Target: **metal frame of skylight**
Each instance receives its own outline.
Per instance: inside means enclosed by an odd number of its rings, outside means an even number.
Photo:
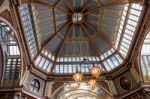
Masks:
[[[21,66],[21,57],[19,47],[14,33],[10,27],[6,24],[4,22],[0,21],[0,36],[1,42],[0,42],[2,47],[5,59],[4,60],[4,80],[15,80],[19,79],[19,75]]]
[[[100,56],[102,62],[100,66],[101,66],[102,70],[107,71],[109,71],[115,68],[119,65],[123,63],[123,57],[126,58],[126,56],[129,50],[131,42],[132,42],[133,37],[135,33],[135,31],[134,31],[129,28],[134,26],[135,30],[136,28],[137,23],[134,23],[138,21],[137,19],[139,19],[142,8],[140,5],[141,4],[136,4],[132,3],[134,4],[125,5],[124,8],[122,15],[120,26],[118,32],[118,33],[115,45],[116,49],[118,49],[118,51],[116,52],[112,52],[113,51],[112,49],[107,51],[107,52],[101,55]],[[35,64],[38,68],[40,68],[44,71],[50,72],[50,70],[52,67],[53,62],[55,58],[51,53],[45,50],[43,50],[42,53],[41,53],[36,57]],[[34,37],[31,36],[35,35],[33,33],[33,27],[30,32],[30,38],[32,37],[30,40],[28,35],[27,35],[27,39],[32,56],[36,56],[37,52],[38,52],[36,48],[35,39]],[[26,17],[30,18],[28,9],[27,4],[25,4],[20,7],[20,12],[22,16],[23,20],[23,24],[25,22],[24,19],[26,15]],[[31,25],[31,21],[32,20],[28,19],[26,23],[30,24],[29,25],[25,25],[23,26],[29,28],[28,26],[32,27]],[[60,73],[57,71],[58,69],[57,67],[58,65],[56,60],[55,68],[53,72],[56,73]],[[63,61],[64,63],[67,62],[71,62],[69,58],[68,61]],[[68,64],[68,66],[73,66],[76,64]],[[66,68],[67,69],[62,71],[71,70],[68,68]],[[130,40],[126,40],[126,38],[131,38]],[[21,12],[23,11],[24,9],[26,13]],[[121,55],[117,53],[120,52],[122,56],[119,56]],[[28,31],[24,31],[27,32],[26,34],[29,34]],[[70,73],[68,72],[61,72],[64,73]],[[73,67],[72,69],[72,74],[73,72]],[[111,51],[112,53],[111,55],[110,53]],[[138,6],[139,8],[136,7]],[[129,9],[128,7],[129,5]],[[125,20],[125,24],[124,22]],[[31,45],[32,43],[32,47]],[[43,59],[43,63],[42,61]],[[46,61],[46,65],[45,63]],[[49,65],[50,63],[51,65]],[[135,19],[137,20],[134,20]],[[32,53],[33,52],[35,53]],[[60,72],[60,69],[59,70]]]

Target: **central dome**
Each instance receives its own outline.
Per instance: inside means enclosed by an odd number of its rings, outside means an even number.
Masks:
[[[49,6],[39,5],[33,5],[32,8],[34,16],[34,21],[38,24],[35,24],[36,29],[36,33],[38,36],[38,40],[42,50],[48,51],[49,52],[53,55],[59,57],[65,57],[72,56],[70,57],[85,56],[97,56],[102,53],[112,48],[115,39],[116,33],[116,29],[118,26],[119,17],[119,13],[121,6],[112,7],[104,8],[100,9],[101,5],[100,2],[93,0],[87,1],[89,0],[63,0],[61,1],[55,5],[53,9]],[[47,1],[48,3],[51,3],[51,1]]]
[[[88,58],[92,61],[96,61],[98,65],[100,61],[100,55],[108,51],[112,53],[115,51],[112,47],[115,41],[116,35],[116,29],[118,26],[118,22],[120,19],[120,14],[119,13],[122,6],[115,6],[104,8],[101,9],[101,3],[95,0],[63,0],[61,1],[55,5],[53,9],[51,7],[42,5],[34,5],[33,4],[32,9],[34,16],[34,21],[38,23],[39,24],[35,24],[37,32],[36,32],[39,37],[39,43],[41,47],[42,48],[40,48],[45,56],[49,53],[50,55],[56,57],[53,60],[55,61],[55,65],[57,64],[61,65],[62,63],[70,61],[70,64],[74,63],[78,64],[78,62],[83,61],[84,58]],[[48,3],[52,3],[51,1],[47,1]],[[102,3],[105,4],[105,2]]]
[[[24,5],[20,8],[22,12],[22,18],[27,16],[24,16],[23,10],[27,10],[29,7],[29,12],[25,11],[24,12],[29,13],[33,13],[30,21],[34,23],[33,27],[34,31],[32,31],[34,35],[36,35],[35,39],[36,43],[33,45],[37,47],[29,47],[35,49],[31,51],[35,65],[39,67],[43,70],[48,72],[63,73],[74,73],[76,69],[84,58],[88,59],[95,64],[100,67],[102,71],[108,71],[112,69],[122,63],[123,59],[120,55],[116,50],[114,46],[116,41],[122,10],[123,12],[123,5],[109,6],[102,6],[110,3],[106,0],[61,0],[57,2],[54,0],[42,0],[40,4],[35,0],[32,4],[28,4]],[[87,69],[81,68],[81,71],[87,73],[90,71]],[[32,27],[25,26],[26,31]],[[31,46],[34,41],[29,40]],[[110,66],[108,62],[110,62],[114,65]],[[34,37],[29,36],[32,38]]]

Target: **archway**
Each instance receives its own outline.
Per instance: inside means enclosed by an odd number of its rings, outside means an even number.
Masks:
[[[2,21],[0,21],[0,45],[2,49],[3,57],[3,63],[2,67],[3,65],[2,79],[1,84],[4,86],[10,86],[15,84],[16,86],[19,82],[19,78],[21,65],[21,57],[19,48],[16,36],[15,35],[15,34],[9,25]]]
[[[88,84],[83,82],[81,83],[66,83],[57,89],[52,95],[51,99],[109,99],[111,97],[110,93],[100,86],[97,85],[94,89],[92,89],[87,85]]]
[[[142,46],[141,53],[141,68],[144,82],[150,82],[150,33],[149,31],[146,37]]]

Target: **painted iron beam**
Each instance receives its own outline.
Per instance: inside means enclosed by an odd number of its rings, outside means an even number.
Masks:
[[[56,63],[58,57],[63,46],[65,42],[70,31],[72,30],[73,26],[72,24],[70,28],[68,28],[68,29],[64,37],[64,38],[60,44],[58,48],[55,56],[55,60],[52,67],[51,72],[52,73]],[[70,24],[71,24],[71,23],[70,22]]]
[[[83,24],[80,24],[81,28],[81,29],[86,35],[89,40],[89,42],[92,48],[97,54],[98,57],[99,55],[99,51],[95,44],[92,40],[90,36],[89,34],[88,36],[88,32],[87,34],[85,28]]]
[[[68,22],[67,22],[59,29],[58,30],[58,31],[51,36],[42,46],[41,44],[41,48],[38,52],[38,54],[32,59],[35,61],[37,57],[38,57],[41,52],[48,44],[53,38],[54,37],[66,26],[71,23],[70,22],[69,20]]]

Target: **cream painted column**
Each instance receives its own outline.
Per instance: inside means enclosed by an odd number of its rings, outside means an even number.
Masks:
[[[30,71],[29,70],[25,70],[27,71],[25,72],[23,77],[24,78],[20,79],[20,85],[25,85],[25,84],[27,81]]]
[[[46,83],[45,92],[45,96],[49,97],[50,98],[52,94],[52,87],[54,83],[55,82],[48,82]]]
[[[108,80],[108,82],[107,82],[110,90],[113,95],[119,94],[118,93],[115,86],[113,81],[112,80]]]
[[[140,83],[141,79],[139,75],[135,69],[133,68],[131,68],[130,71],[133,76],[138,83],[139,81]]]

